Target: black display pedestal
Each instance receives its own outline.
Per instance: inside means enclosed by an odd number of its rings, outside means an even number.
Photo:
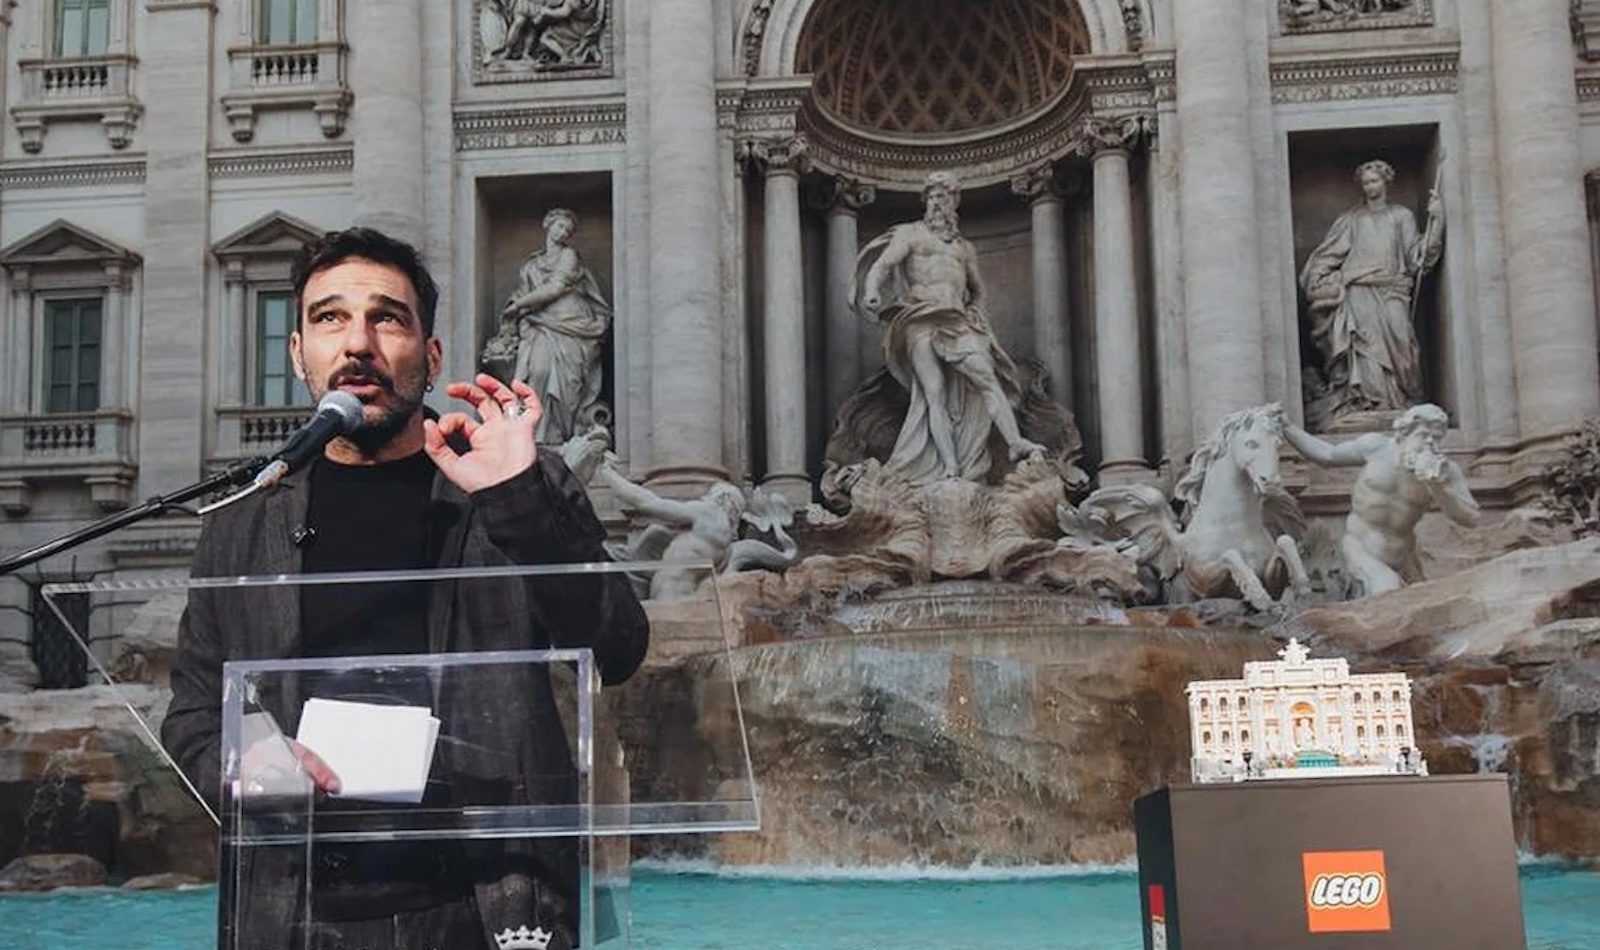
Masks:
[[[1355,950],[1417,950],[1436,947],[1454,950],[1524,950],[1526,944],[1507,785],[1503,775],[1426,777],[1390,776],[1175,786],[1143,796],[1134,804],[1145,950]]]

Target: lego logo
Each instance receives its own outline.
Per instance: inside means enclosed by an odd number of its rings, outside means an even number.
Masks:
[[[1309,932],[1318,933],[1389,931],[1391,927],[1388,882],[1383,852],[1379,851],[1344,851],[1340,852],[1303,852],[1305,896]]]
[[[1375,907],[1382,898],[1385,888],[1383,876],[1373,873],[1363,874],[1324,874],[1316,877],[1308,899],[1313,908]]]

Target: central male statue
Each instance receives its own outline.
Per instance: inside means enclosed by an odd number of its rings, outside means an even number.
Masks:
[[[995,340],[983,309],[983,289],[974,248],[958,231],[959,182],[949,173],[933,173],[924,187],[924,219],[896,226],[866,245],[857,261],[857,282],[851,295],[859,314],[882,321],[885,366],[910,395],[908,409],[886,467],[914,486],[949,477],[981,482],[992,466],[989,448],[991,429],[1001,434],[1012,462],[1044,451],[1044,447],[1021,436],[1013,406],[1020,398],[1017,369]],[[884,307],[885,281],[898,285],[892,303]]]

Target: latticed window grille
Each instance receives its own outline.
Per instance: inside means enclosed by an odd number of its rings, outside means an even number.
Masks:
[[[32,588],[31,602],[30,655],[40,675],[40,689],[72,689],[87,685],[87,656],[46,601],[39,587]],[[90,607],[89,594],[57,594],[54,599],[69,620],[80,633],[87,632]]]

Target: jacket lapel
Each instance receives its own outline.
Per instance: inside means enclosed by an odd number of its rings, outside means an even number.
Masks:
[[[303,551],[295,542],[296,533],[304,527],[309,503],[309,467],[290,475],[272,489],[265,502],[265,514],[261,538],[264,569],[259,573],[295,575],[303,574]],[[301,643],[300,584],[286,583],[262,588],[263,598],[261,621],[266,627],[261,644],[268,650],[263,656],[275,658],[296,656]]]

